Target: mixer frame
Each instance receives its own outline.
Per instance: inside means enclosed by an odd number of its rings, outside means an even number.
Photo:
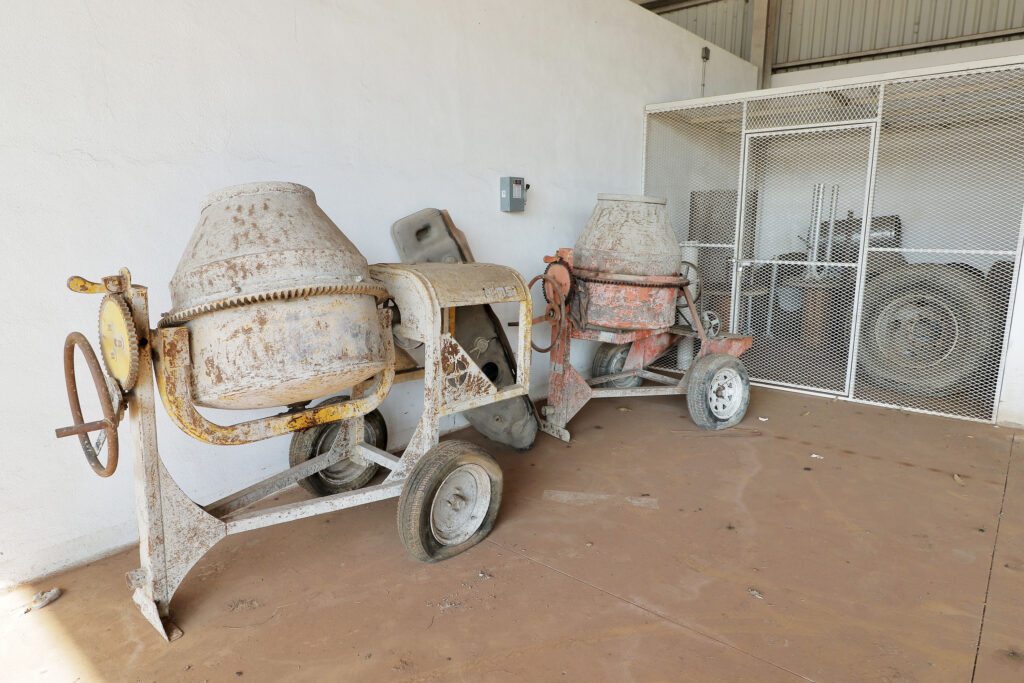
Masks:
[[[438,444],[440,417],[528,393],[529,387],[532,303],[525,281],[515,270],[488,264],[383,264],[370,267],[372,277],[386,288],[402,319],[392,330],[392,308],[378,311],[385,330],[386,370],[354,388],[348,401],[309,408],[294,405],[284,413],[228,426],[217,425],[197,412],[189,395],[190,355],[188,329],[178,327],[151,329],[147,287],[132,284],[127,269],[96,284],[76,277],[68,282],[74,292],[113,293],[123,297],[139,335],[138,380],[127,392],[94,376],[98,391],[116,395],[115,416],[88,423],[73,409],[78,403],[72,359],[68,382],[74,425],[57,430],[59,436],[79,436],[87,455],[97,452],[86,434],[91,431],[115,432],[127,404],[134,449],[134,472],[141,566],[125,575],[134,601],[146,619],[170,642],[183,634],[170,618],[170,601],[191,568],[222,538],[237,533],[405,495],[404,486],[415,464]],[[177,484],[158,452],[156,426],[156,395],[158,391],[171,418],[182,430],[202,442],[226,445],[247,443],[337,421],[341,427],[329,451],[207,505],[198,504]],[[452,335],[458,307],[494,303],[519,304],[518,372],[513,386],[495,387]],[[424,378],[424,410],[408,445],[399,457],[363,442],[363,417],[383,401],[394,383]],[[372,462],[390,471],[382,482],[362,488],[256,510],[245,509],[282,489],[340,461],[343,457]],[[423,346],[424,366],[396,373],[392,331]],[[70,351],[89,343],[77,332]]]
[[[593,398],[604,398],[687,394],[689,373],[684,372],[680,378],[652,371],[647,367],[681,338],[700,339],[701,348],[694,360],[714,353],[738,357],[752,346],[751,336],[724,333],[714,336],[708,334],[697,312],[688,279],[680,277],[604,275],[598,282],[613,286],[622,286],[625,291],[617,303],[624,299],[630,304],[624,309],[635,308],[639,317],[649,304],[642,292],[646,289],[663,289],[671,287],[679,290],[693,326],[675,325],[652,329],[616,330],[589,324],[581,312],[577,283],[580,273],[573,266],[573,249],[560,248],[554,256],[545,257],[547,271],[533,280],[543,279],[545,296],[549,303],[546,314],[533,322],[551,322],[551,345],[545,349],[533,348],[550,353],[551,365],[547,404],[541,408],[541,431],[569,443],[571,436],[566,424]],[[631,345],[621,372],[585,380],[570,362],[571,339]],[[620,388],[595,386],[634,375],[658,385]],[[621,312],[621,307],[618,312],[598,312],[603,319]],[[641,292],[633,301],[630,289]]]

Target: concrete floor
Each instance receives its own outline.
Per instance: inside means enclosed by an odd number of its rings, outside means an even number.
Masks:
[[[1008,429],[755,388],[745,423],[731,432],[697,432],[680,398],[610,399],[592,403],[573,421],[571,446],[541,435],[531,452],[517,453],[486,445],[505,469],[505,497],[497,526],[487,541],[448,562],[426,566],[408,558],[396,535],[394,500],[227,538],[194,568],[175,598],[172,612],[185,637],[168,646],[131,605],[123,574],[138,565],[136,551],[124,552],[0,597],[0,669],[5,680],[376,680],[1021,681],[1024,675],[1024,437]],[[17,617],[10,612],[36,590],[63,587],[65,596],[44,610]],[[457,437],[487,443],[471,430]]]

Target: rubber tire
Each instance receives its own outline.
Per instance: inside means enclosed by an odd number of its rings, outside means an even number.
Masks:
[[[376,463],[370,463],[351,480],[340,483],[327,480],[319,472],[297,481],[299,486],[314,496],[324,496],[360,488],[366,485],[378,471],[379,467]],[[338,428],[337,423],[322,425],[294,433],[291,442],[289,452],[289,465],[294,467],[320,454],[313,452],[325,433]],[[382,450],[386,450],[388,438],[387,427],[383,415],[375,409],[364,416],[364,441]],[[343,398],[334,398],[319,405],[327,405],[347,400]]]
[[[592,366],[592,378],[621,373],[632,344],[623,344],[619,345],[605,342],[600,345],[595,355]],[[601,386],[619,388],[629,388],[641,386],[643,379],[638,376],[632,376],[597,385]]]
[[[502,495],[503,479],[502,472],[496,461],[486,452],[474,444],[462,441],[445,441],[433,447],[416,463],[405,482],[399,500],[397,514],[397,523],[400,539],[411,556],[422,562],[437,562],[461,553],[483,540],[491,531],[496,521]],[[435,494],[446,477],[459,466],[470,463],[481,466],[487,472],[491,487],[491,496],[488,507],[481,525],[468,539],[456,545],[444,545],[435,538],[431,529],[430,512]]]
[[[690,368],[687,375],[687,406],[691,418],[698,427],[705,430],[723,430],[734,426],[744,419],[750,399],[749,377],[744,365],[738,358],[725,354],[710,354],[697,360]],[[706,397],[712,380],[719,370],[730,367],[736,370],[741,380],[743,394],[740,407],[728,420],[722,420],[713,413]]]
[[[940,397],[956,393],[985,367],[996,326],[992,310],[992,298],[985,286],[985,280],[970,270],[951,264],[919,263],[887,271],[870,280],[864,290],[863,319],[858,356],[859,367],[863,377],[877,386],[914,396]],[[876,327],[880,322],[880,313],[893,297],[916,293],[940,299],[954,312],[958,329],[962,330],[956,345],[942,363],[925,369],[907,367],[892,360],[876,342]]]

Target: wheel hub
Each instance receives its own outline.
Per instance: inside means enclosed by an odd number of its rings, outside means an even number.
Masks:
[[[430,524],[433,535],[442,545],[457,545],[469,539],[481,526],[490,504],[491,494],[490,478],[484,468],[475,464],[465,464],[457,468],[445,477],[436,491],[431,505]]]
[[[338,462],[318,472],[318,476],[333,485],[343,485],[359,476],[363,469],[363,466],[351,459],[346,452]],[[336,423],[323,430],[317,441],[314,452],[317,456],[328,452],[332,446],[340,428]]]
[[[739,409],[742,398],[742,383],[738,374],[734,369],[727,368],[718,371],[713,377],[708,389],[708,404],[715,417],[722,420],[726,420],[732,417]]]
[[[922,369],[938,365],[946,361],[957,345],[959,332],[956,315],[948,305],[936,297],[918,294],[908,294],[896,298],[887,304],[880,313],[875,329],[875,342],[890,360],[907,368]]]

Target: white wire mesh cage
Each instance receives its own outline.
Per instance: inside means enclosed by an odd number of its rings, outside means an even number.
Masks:
[[[1024,64],[775,95],[770,91],[649,111],[645,157],[645,193],[665,196],[687,260],[695,260],[705,282],[699,308],[731,331],[752,334],[756,342],[744,358],[754,382],[801,389],[868,402],[987,421],[995,420],[1011,300],[1021,248],[1024,171]],[[685,367],[688,357],[671,352],[657,362],[659,368]]]
[[[728,325],[728,310],[709,308],[708,301],[722,303],[721,294],[730,292],[732,285],[738,184],[737,169],[741,153],[743,104],[739,102],[653,114],[648,117],[646,139],[648,153],[645,158],[645,194],[667,198],[667,214],[683,247],[683,259],[697,266],[702,279],[700,309],[721,325]],[[661,369],[676,369],[680,362],[686,368],[688,353],[673,348],[654,364]],[[679,320],[685,323],[685,313],[680,311]]]

